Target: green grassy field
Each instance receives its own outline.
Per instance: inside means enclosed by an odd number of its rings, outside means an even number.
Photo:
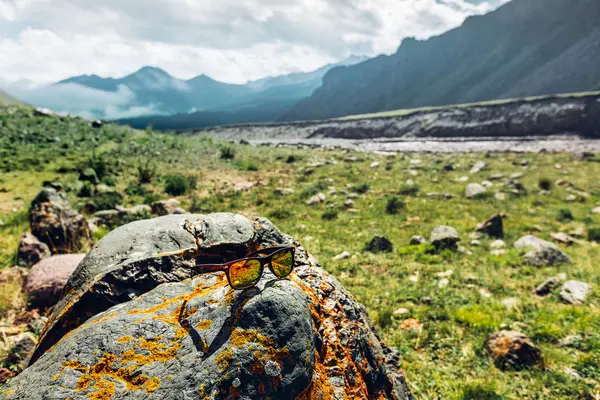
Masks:
[[[567,154],[503,154],[397,155],[391,157],[337,150],[306,150],[244,146],[198,137],[175,137],[108,126],[94,130],[81,120],[33,117],[27,108],[0,107],[0,268],[13,266],[20,235],[28,229],[27,207],[45,180],[60,180],[78,208],[95,199],[76,196],[81,189],[79,170],[93,165],[104,183],[112,185],[124,195],[125,206],[173,197],[165,192],[174,175],[185,175],[178,198],[187,211],[202,213],[225,211],[268,217],[283,231],[294,236],[366,306],[379,333],[388,345],[398,348],[411,390],[417,399],[600,399],[600,247],[586,240],[565,249],[574,264],[548,268],[524,266],[519,253],[511,247],[514,241],[528,232],[549,240],[552,233],[583,227],[586,231],[600,225],[600,215],[591,212],[600,202],[600,164],[596,158],[581,162]],[[483,346],[488,336],[496,330],[513,328],[527,334],[542,350],[545,368],[505,372],[496,368]],[[532,294],[534,286],[559,273],[592,284],[593,290],[584,306],[562,305],[556,293],[541,299]],[[463,194],[466,183],[456,180],[467,175],[470,182],[480,182],[498,173],[520,173],[528,194],[499,201],[492,194],[503,190],[502,181],[495,181],[489,197],[466,201]],[[491,239],[483,238],[480,246],[471,246],[469,236],[477,224],[496,212],[506,212],[505,239],[509,248],[505,255],[491,256],[489,246]],[[409,237],[419,234],[427,237],[436,225],[450,225],[457,229],[468,253],[446,251],[431,255],[425,245],[409,246]],[[550,194],[540,195],[539,180],[565,180],[590,194],[589,198],[569,203],[565,199],[570,193],[564,188],[553,184]],[[384,235],[394,243],[393,252],[374,254],[363,249],[374,235]],[[15,303],[11,292],[0,295],[0,316],[6,316]],[[582,340],[573,347],[562,347],[558,341],[572,334],[582,334]],[[305,202],[320,191],[327,195],[327,202],[310,206]],[[469,174],[471,166],[480,159],[489,164],[481,173]],[[344,208],[345,193],[360,193],[351,209]],[[438,274],[451,270],[448,286],[440,288]],[[410,318],[420,321],[416,328],[403,329],[403,320]],[[430,192],[453,194],[450,201],[427,196]],[[245,191],[234,191],[235,185],[250,182],[257,185]],[[399,207],[396,214],[387,213],[391,197]],[[334,256],[346,250],[351,254],[348,260],[333,260]],[[564,372],[567,367],[576,370],[582,379],[575,379]],[[276,195],[276,188],[292,188],[294,194]],[[150,176],[149,183],[140,184],[140,174]],[[409,311],[400,317],[393,314],[400,307]],[[503,304],[506,298],[516,299],[509,308]],[[358,162],[344,161],[349,156],[357,156]],[[455,166],[453,172],[443,169],[448,164]],[[376,168],[369,167],[374,160],[381,164]],[[574,219],[565,219],[567,208]],[[408,178],[415,182],[414,187],[406,184]],[[333,186],[338,194],[328,194]],[[102,229],[96,239],[108,232]],[[528,167],[519,166],[526,159]]]

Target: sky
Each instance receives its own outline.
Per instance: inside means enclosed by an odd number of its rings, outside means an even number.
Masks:
[[[489,12],[509,0],[179,0],[0,0],[0,81],[48,83],[83,74],[95,74],[107,77],[121,77],[147,65],[160,67],[179,78],[188,79],[203,73],[223,82],[242,83],[262,77],[316,69],[325,64],[341,60],[353,54],[372,56],[393,53],[404,37],[428,38],[460,25],[467,16]]]

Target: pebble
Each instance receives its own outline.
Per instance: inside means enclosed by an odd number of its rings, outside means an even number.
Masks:
[[[347,251],[345,251],[337,255],[332,259],[336,260],[340,260],[347,259],[351,257],[351,254]]]
[[[444,288],[447,287],[450,281],[446,278],[443,278],[445,279],[441,279],[438,283],[438,287],[440,288]]]

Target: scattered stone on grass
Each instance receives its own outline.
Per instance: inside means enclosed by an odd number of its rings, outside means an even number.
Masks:
[[[47,244],[42,242],[32,234],[28,232],[21,237],[21,239],[17,255],[18,265],[23,266],[31,266],[43,259],[51,256],[51,251]]]
[[[466,186],[465,193],[465,197],[468,199],[472,199],[477,198],[482,196],[487,192],[485,188],[481,185],[476,183],[471,183]]]
[[[497,367],[504,370],[509,369],[519,369],[541,365],[543,364],[542,353],[527,336],[520,332],[503,330],[492,335],[488,339],[487,344],[487,348],[491,355]]]
[[[540,267],[558,265],[571,262],[570,258],[554,244],[531,235],[526,235],[518,240],[514,245],[517,249],[525,251],[524,262],[530,265]]]
[[[433,246],[438,250],[446,248],[453,249],[457,250],[458,246],[458,242],[460,241],[460,237],[458,233],[454,228],[447,226],[438,226],[432,230],[430,237],[430,241]]]
[[[489,218],[484,222],[478,225],[476,229],[477,232],[484,233],[491,237],[496,238],[500,238],[504,237],[503,221],[507,216],[503,213],[497,213]]]
[[[588,294],[591,289],[590,285],[586,283],[579,281],[571,280],[564,283],[559,294],[562,301],[568,304],[577,305],[581,305],[585,303]]]

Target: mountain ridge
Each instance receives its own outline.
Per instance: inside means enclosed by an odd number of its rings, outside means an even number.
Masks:
[[[582,0],[576,4],[563,0],[514,0],[485,15],[468,17],[461,26],[440,35],[422,41],[411,38],[404,39],[395,54],[380,56],[349,67],[335,67],[325,74],[322,86],[310,97],[299,102],[282,120],[320,119],[414,107],[431,106],[566,92],[590,91],[600,89],[600,72],[596,67],[600,61],[600,4],[592,0]],[[562,58],[566,53],[576,60],[584,58],[585,64],[570,63]],[[535,76],[538,71],[546,76]]]

